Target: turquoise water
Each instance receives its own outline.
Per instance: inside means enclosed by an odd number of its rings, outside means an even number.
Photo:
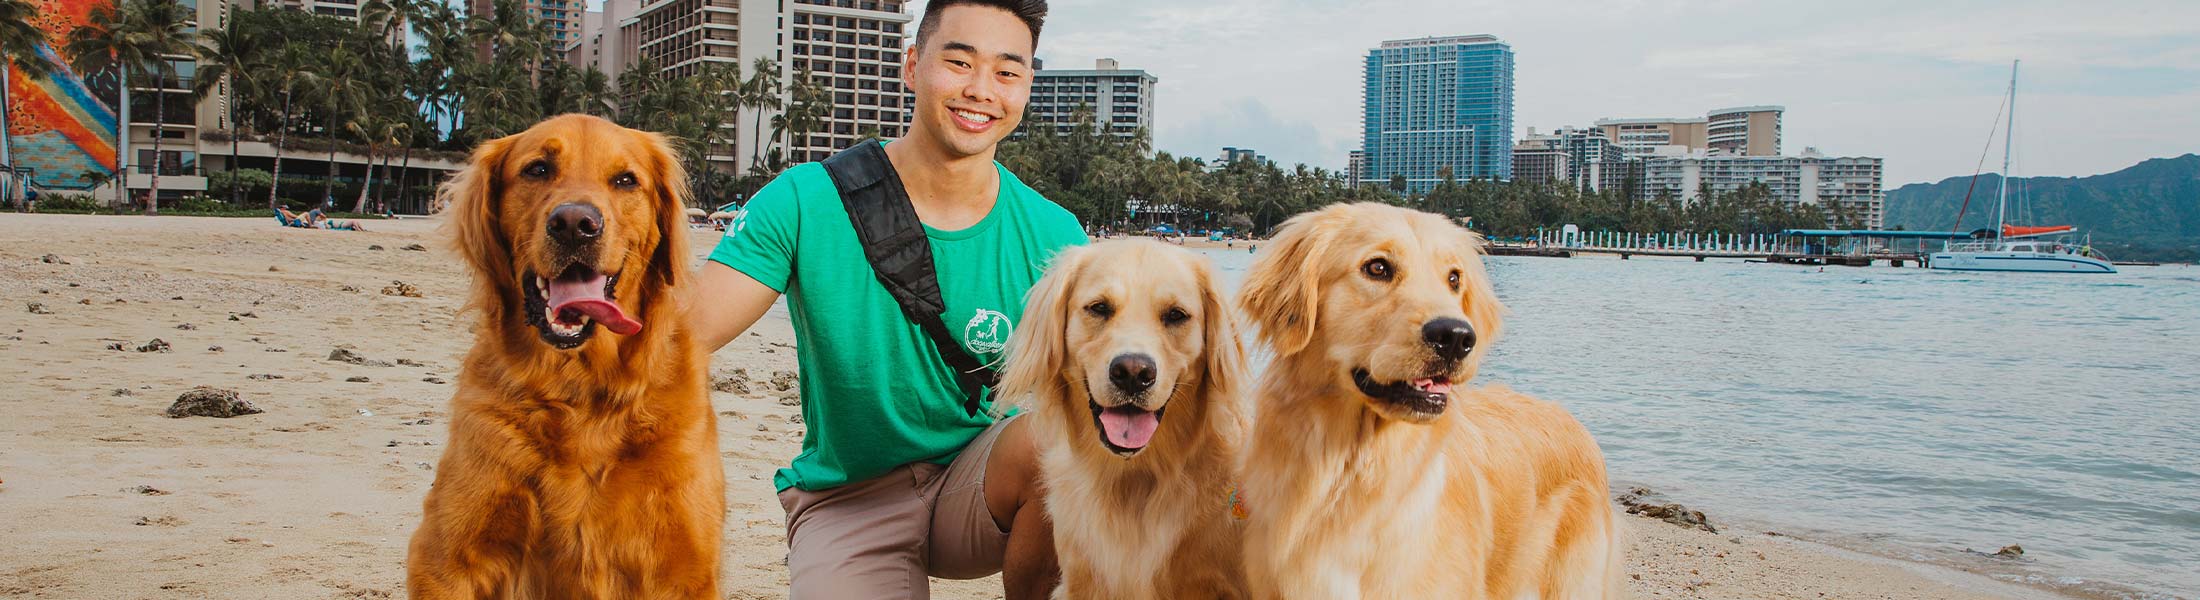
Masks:
[[[1492,258],[1489,271],[1511,314],[1481,377],[1565,404],[1599,438],[1615,481],[1644,484],[1712,515],[1907,558],[1989,567],[2002,577],[2084,588],[2103,582],[2186,597],[2200,589],[2200,267],[2130,267],[2114,275],[1956,273],[1919,269],[1816,267],[1660,260]],[[1240,250],[1211,252],[1233,287],[1251,258]],[[1992,550],[2014,542],[2028,552],[2022,563],[1982,559],[1961,549]]]

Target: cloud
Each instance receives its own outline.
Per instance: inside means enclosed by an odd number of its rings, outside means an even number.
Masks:
[[[1206,113],[1190,116],[1185,125],[1169,129],[1165,134],[1157,135],[1155,147],[1172,153],[1211,159],[1225,146],[1254,149],[1287,168],[1300,163],[1316,166],[1341,165],[1349,150],[1358,146],[1356,138],[1349,145],[1323,139],[1309,123],[1277,117],[1260,99],[1241,97]]]

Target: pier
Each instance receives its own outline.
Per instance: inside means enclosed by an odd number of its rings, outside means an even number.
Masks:
[[[1646,233],[1611,231],[1582,231],[1570,228],[1558,231],[1540,230],[1535,238],[1494,242],[1488,248],[1489,255],[1570,258],[1580,254],[1613,254],[1624,260],[1637,256],[1684,257],[1700,262],[1713,258],[1734,259],[1777,264],[1866,267],[1882,261],[1893,267],[1927,266],[1928,241],[1964,238],[1966,234],[1951,232],[1917,232],[1870,230],[1788,230],[1775,234],[1750,234]]]

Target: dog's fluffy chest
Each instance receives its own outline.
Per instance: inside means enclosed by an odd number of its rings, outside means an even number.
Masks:
[[[1108,558],[1091,576],[1106,589],[1094,590],[1090,597],[1125,598],[1151,598],[1188,538],[1201,528],[1223,526],[1228,497],[1226,489],[1203,490],[1184,482],[1137,473],[1112,478],[1062,467],[1071,458],[1051,452],[1045,458],[1051,469],[1048,512],[1055,517],[1055,537],[1089,556]]]

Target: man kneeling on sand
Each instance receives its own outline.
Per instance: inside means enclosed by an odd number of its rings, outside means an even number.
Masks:
[[[722,347],[752,325],[784,293],[797,336],[805,436],[800,454],[774,478],[787,519],[792,599],[926,598],[929,576],[967,580],[1002,572],[1007,599],[1047,598],[1059,580],[1050,527],[1039,501],[1035,452],[1023,422],[981,409],[984,387],[949,363],[995,364],[1023,308],[1023,298],[1054,254],[1087,238],[1073,215],[1042,197],[993,160],[998,143],[1016,128],[1029,97],[1034,51],[1046,9],[1044,0],[932,0],[924,12],[914,45],[902,60],[903,75],[917,97],[907,134],[882,148],[868,140],[825,163],[804,164],[786,171],[749,200],[690,289],[693,328],[706,352]],[[945,313],[915,317],[880,281],[866,253],[866,236],[851,220],[842,190],[857,198],[888,197],[915,218],[894,222],[927,246]],[[853,173],[868,175],[865,186],[844,187]]]

